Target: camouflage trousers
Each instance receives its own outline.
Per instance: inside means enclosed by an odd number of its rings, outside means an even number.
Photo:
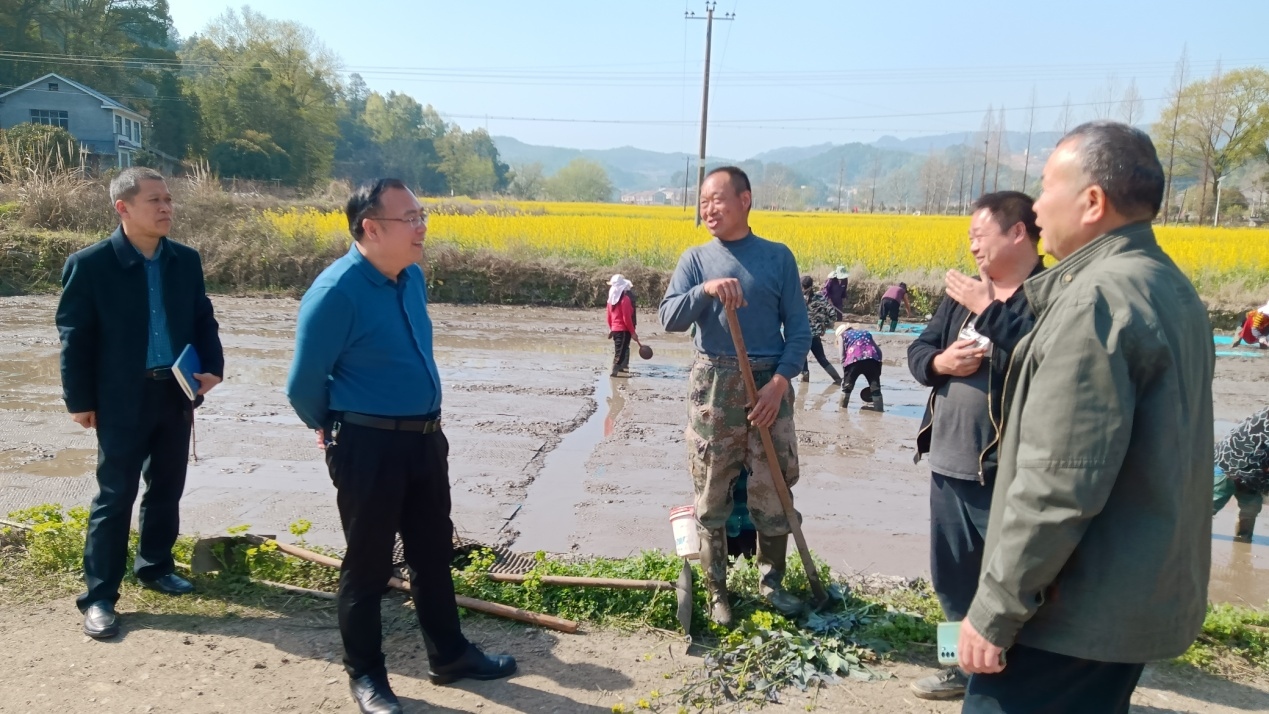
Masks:
[[[690,471],[693,479],[696,519],[701,528],[712,530],[724,528],[733,508],[733,488],[744,466],[748,468],[748,509],[756,530],[764,536],[778,536],[790,533],[789,523],[773,485],[771,471],[758,429],[748,421],[747,399],[742,375],[734,358],[698,356],[692,367],[689,380],[689,415],[686,433]],[[791,385],[770,430],[780,468],[788,485],[793,486],[800,477],[794,421],[794,393]],[[775,362],[752,361],[754,377],[759,390],[774,377]]]

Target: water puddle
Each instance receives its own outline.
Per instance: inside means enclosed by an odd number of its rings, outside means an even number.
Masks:
[[[1231,536],[1216,534],[1213,538],[1213,548],[1211,572],[1209,587],[1209,599],[1214,602],[1221,602],[1261,608],[1269,606],[1269,536],[1255,535],[1251,544],[1234,542]]]
[[[0,471],[12,472],[45,477],[79,477],[91,473],[95,470],[97,458],[97,449],[67,448],[54,451],[21,449],[12,449],[0,452]]]
[[[547,455],[542,469],[528,489],[525,500],[527,504],[515,517],[511,525],[521,533],[515,543],[517,549],[525,551],[570,552],[575,544],[571,538],[577,527],[577,508],[586,498],[586,462],[600,442],[612,431],[615,419],[624,406],[624,398],[614,394],[614,379],[602,373],[596,382],[594,397],[599,407],[583,424],[565,436],[557,447]]]

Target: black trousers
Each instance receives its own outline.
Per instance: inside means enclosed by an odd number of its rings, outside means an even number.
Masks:
[[[930,507],[931,517],[930,528],[931,580],[947,620],[951,622],[963,620],[976,594],[982,564],[983,552],[993,490],[991,484],[983,485],[977,481],[954,478],[931,473]]]
[[[619,371],[628,369],[630,357],[630,348],[632,341],[632,333],[625,331],[613,331],[612,337],[614,344],[613,375]]]
[[[812,337],[811,346],[811,353],[815,358],[820,366],[831,375],[834,373],[830,371],[832,364],[828,359],[826,355],[821,337],[817,335]],[[809,371],[809,360],[804,360],[803,372]]]
[[[850,395],[859,377],[864,377],[869,384],[874,396],[880,396],[880,377],[882,364],[879,360],[871,359],[863,359],[844,366],[842,386],[844,392]]]
[[[431,665],[449,664],[463,654],[469,644],[461,632],[450,566],[453,558],[450,488],[448,477],[448,442],[442,432],[425,433],[384,430],[343,423],[335,444],[327,446],[326,461],[337,492],[337,504],[348,548],[341,569],[337,603],[339,627],[345,651],[344,666],[351,677],[386,673],[382,645],[380,602],[393,571],[393,550],[396,534],[400,533],[411,584],[411,592]]]
[[[1132,695],[1144,669],[1144,664],[1107,663],[1080,659],[1016,644],[1008,649],[1005,669],[999,674],[971,675],[962,709],[962,714],[1128,714]]]
[[[150,580],[174,572],[172,549],[179,532],[179,504],[186,478],[192,414],[192,406],[173,378],[159,381],[147,380],[141,397],[140,422],[135,424],[98,423],[98,492],[91,505],[83,561],[87,590],[76,601],[81,610],[98,601],[117,602],[119,588],[127,567],[128,545],[132,512],[142,480],[146,486],[139,511],[140,542],[133,569],[139,579]]]
[[[891,323],[890,331],[893,332],[896,330],[899,317],[900,305],[899,301],[891,298],[882,298],[879,309],[879,331],[883,327],[886,320],[889,319]]]

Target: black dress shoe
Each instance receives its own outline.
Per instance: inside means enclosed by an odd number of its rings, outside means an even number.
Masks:
[[[143,587],[169,595],[175,596],[188,594],[194,592],[194,587],[192,583],[185,579],[173,573],[169,573],[152,580],[140,580]]]
[[[350,678],[349,683],[350,691],[354,700],[363,714],[402,714],[402,709],[397,698],[390,688],[386,675],[365,675],[360,677]]]
[[[90,604],[84,613],[85,617],[83,628],[85,634],[96,639],[106,639],[116,636],[119,631],[118,618],[115,612],[113,604],[108,601],[99,601]]]
[[[492,680],[507,677],[515,673],[516,669],[515,659],[508,655],[485,655],[475,646],[471,644],[458,660],[443,666],[430,666],[429,671],[429,680],[436,685],[443,685],[452,683],[461,679]]]

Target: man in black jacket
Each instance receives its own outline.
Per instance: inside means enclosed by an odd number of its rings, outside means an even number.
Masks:
[[[942,301],[924,332],[908,348],[908,364],[916,380],[932,389],[917,441],[916,462],[928,452],[931,470],[931,562],[932,582],[948,621],[962,621],[976,593],[991,500],[1001,419],[1002,391],[1010,355],[1018,340],[1030,330],[1035,320],[1021,283],[1043,269],[1038,251],[1039,232],[1031,198],[1019,192],[1008,191],[983,195],[975,204],[970,230],[970,246],[982,279],[970,278],[952,269],[946,276],[947,299]],[[968,677],[956,666],[913,683],[915,696],[928,699],[952,699],[963,695]]]
[[[223,354],[198,252],[166,238],[172,218],[172,197],[161,174],[146,168],[125,169],[110,183],[110,194],[122,225],[108,238],[74,254],[65,263],[56,321],[60,335],[63,397],[74,422],[96,430],[99,446],[97,477],[99,491],[92,503],[84,556],[86,592],[78,598],[86,635],[96,638],[110,638],[119,632],[114,606],[126,566],[131,512],[142,478],[146,485],[140,507],[140,540],[134,573],[144,586],[175,596],[193,591],[190,583],[175,574],[171,550],[179,531],[178,507],[184,484],[194,408],[223,376]],[[196,401],[191,403],[173,377],[171,366],[186,345],[193,345],[202,365]]]

